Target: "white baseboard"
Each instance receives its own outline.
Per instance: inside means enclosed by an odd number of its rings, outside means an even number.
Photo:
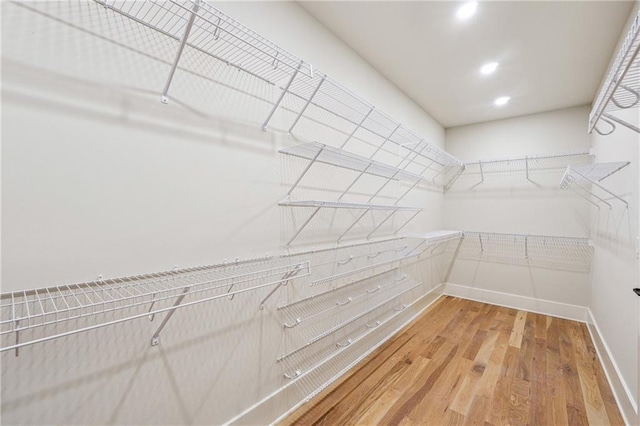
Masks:
[[[586,322],[588,309],[585,307],[523,296],[455,284],[447,283],[444,289],[444,294],[471,300],[537,313],[567,319],[583,322]]]
[[[271,417],[274,406],[279,406],[286,405],[289,398],[285,395],[288,388],[292,387],[292,382],[274,392],[236,416],[226,422],[225,425],[232,424],[250,424],[265,423],[265,419]],[[417,311],[412,315],[397,328],[390,333],[376,345],[372,347],[359,358],[362,359],[371,353],[395,335],[420,315],[443,295],[443,284],[439,284],[412,303],[416,305]],[[306,402],[306,397],[289,408],[283,413],[278,416],[277,419],[268,424],[278,424],[302,405]],[[273,402],[278,399],[285,399],[279,403]],[[255,420],[260,418],[260,421]]]
[[[608,346],[593,316],[592,312],[588,309],[588,314],[587,325],[599,359],[603,368],[619,408],[627,425],[640,425],[640,419],[638,411],[638,407],[631,394],[629,387],[623,378]]]

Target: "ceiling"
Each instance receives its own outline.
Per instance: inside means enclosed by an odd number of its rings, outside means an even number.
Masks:
[[[442,124],[445,128],[592,103],[620,34],[633,5],[632,1],[591,1],[585,2],[551,1],[481,1],[474,16],[462,22],[455,14],[463,2],[345,1],[304,2],[299,4]],[[490,76],[482,76],[478,70],[485,62],[499,61],[499,69]],[[494,106],[493,101],[500,96],[511,96],[511,101],[503,107]]]

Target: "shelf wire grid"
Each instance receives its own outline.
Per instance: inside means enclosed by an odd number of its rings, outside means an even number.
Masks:
[[[344,135],[348,135],[344,142],[361,137],[355,134],[360,131],[377,136],[377,143],[391,142],[406,150],[414,150],[416,155],[409,163],[429,168],[432,163],[449,168],[464,167],[463,163],[437,147],[427,144],[419,150],[412,149],[425,141],[420,136],[391,118],[327,75],[313,69],[311,65],[297,58],[202,0],[170,0],[166,1],[150,0],[143,2],[127,0],[94,0],[107,8],[176,40],[181,40],[192,12],[196,15],[191,32],[185,44],[189,48],[194,49],[277,87],[287,95],[296,98],[294,113],[295,121],[292,126],[303,116],[313,120],[309,113],[314,110],[321,110],[347,123],[336,124]],[[280,100],[269,99],[276,110],[280,105]],[[318,122],[327,120],[325,115]],[[426,158],[426,163],[419,161]]]
[[[614,121],[640,132],[638,128],[627,123],[616,120],[606,113],[622,109],[640,107],[640,12],[638,12],[625,39],[622,46],[609,70],[606,80],[597,96],[590,113],[588,129],[590,133],[595,128],[600,133],[596,126],[600,119],[607,121],[612,127],[611,132],[601,134],[609,134],[615,130],[615,125],[610,121]]]
[[[283,154],[314,161],[368,174],[394,180],[423,180],[422,176],[358,155],[317,142],[310,142],[282,149],[279,152]]]
[[[297,280],[310,275],[309,262],[275,259],[244,262],[239,264],[219,265],[89,282],[7,293],[1,295],[0,314],[0,335],[6,335],[30,329],[65,323],[70,328],[62,336],[85,330],[72,328],[77,324],[71,321],[83,318],[94,318],[94,324],[88,328],[95,328],[171,310],[166,304],[186,294],[189,299],[177,307],[182,307],[226,297],[231,298],[235,295]],[[55,329],[52,334],[45,333],[44,337],[39,337],[37,341],[49,340],[60,336]],[[115,319],[104,319],[106,313],[111,313]],[[34,342],[22,341],[20,347]],[[0,350],[10,349],[5,344]]]
[[[311,207],[345,209],[368,210],[402,211],[411,211],[415,212],[423,210],[419,207],[415,207],[394,205],[367,203],[360,203],[337,201],[305,200],[283,200],[277,205],[289,207]]]
[[[598,163],[576,166],[567,167],[566,172],[561,181],[560,187],[564,189],[573,182],[599,182],[619,171],[630,164],[630,162],[608,162],[606,163]]]
[[[465,163],[466,167],[464,174],[497,173],[510,173],[517,172],[536,171],[563,170],[569,165],[589,164],[593,162],[593,156],[588,152],[566,152],[546,155],[539,155],[483,160]]]
[[[589,273],[593,254],[593,243],[587,238],[541,235],[511,234],[464,231],[464,238],[456,258],[467,260],[484,261],[522,266],[530,266],[549,269],[562,270],[585,273]]]

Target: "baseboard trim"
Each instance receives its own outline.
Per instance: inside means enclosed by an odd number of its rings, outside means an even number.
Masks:
[[[612,354],[600,330],[590,309],[588,309],[588,318],[586,323],[599,359],[622,415],[627,425],[635,425],[640,424],[640,419],[637,405],[633,398],[629,388],[623,378]]]
[[[444,284],[439,284],[416,300],[414,304],[421,303],[426,303],[417,312],[404,322],[397,328],[391,332],[377,344],[369,349],[366,353],[363,354],[359,357],[360,361],[386,342],[419,316],[430,306],[443,296]],[[294,384],[290,383],[275,391],[241,413],[224,423],[226,425],[240,423],[245,423],[241,420],[269,402],[280,395],[288,388]],[[274,420],[270,425],[278,424],[301,406],[307,402],[307,398],[304,398]]]
[[[522,296],[450,283],[445,283],[444,294],[456,297],[517,309],[580,322],[586,322],[588,308],[580,306]]]

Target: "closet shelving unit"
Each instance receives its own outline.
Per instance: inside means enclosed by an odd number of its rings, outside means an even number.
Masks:
[[[301,378],[311,373],[344,351],[347,347],[373,333],[375,329],[394,318],[410,304],[416,301],[400,302],[403,297],[422,284],[401,272],[400,266],[402,262],[414,259],[431,249],[461,238],[463,232],[455,231],[436,231],[427,233],[412,235],[387,241],[400,246],[396,248],[380,247],[359,256],[366,264],[342,273],[312,280],[311,288],[323,284],[322,290],[295,300],[290,300],[276,309],[282,314],[283,332],[302,337],[292,348],[282,353],[276,360],[285,366],[284,378],[289,379]],[[334,286],[339,279],[366,270],[373,271],[386,264],[393,264],[392,268],[374,274],[370,273],[364,278]],[[339,265],[348,265],[358,260],[353,256],[332,259],[332,263]],[[382,261],[377,260],[378,256],[388,251],[392,257]]]
[[[521,173],[527,181],[532,181],[530,177],[530,172],[561,170],[566,169],[567,166],[574,165],[588,164],[593,162],[594,156],[589,152],[565,152],[553,154],[525,156],[495,159],[489,159],[466,163],[465,175],[478,175],[480,179],[478,185],[484,183],[486,175],[494,174]]]
[[[628,208],[628,203],[624,199],[607,189],[599,183],[603,180],[624,168],[630,164],[630,162],[610,162],[606,163],[598,163],[572,166],[568,166],[561,180],[560,185],[561,189],[565,190],[570,189],[583,198],[598,208],[601,206],[589,198],[593,197],[600,202],[612,208],[612,204],[607,201],[590,190],[588,186],[593,186],[597,187],[612,197],[618,200]]]
[[[142,275],[117,278],[6,293],[1,294],[0,317],[0,335],[2,344],[0,351],[17,350],[21,347],[144,317],[152,321],[157,314],[167,313],[151,339],[152,345],[156,345],[163,328],[177,309],[219,299],[233,300],[236,295],[263,289],[271,290],[260,306],[279,289],[290,282],[298,281],[310,275],[309,261],[295,261],[291,259],[264,258],[253,260]]]
[[[457,251],[456,258],[467,260],[480,260],[511,264],[532,265],[550,269],[556,269],[588,273],[590,269],[593,252],[593,243],[589,238],[528,234],[517,234],[464,231]]]
[[[589,117],[589,132],[595,131],[602,135],[612,134],[616,129],[617,123],[640,134],[640,128],[610,113],[620,110],[640,107],[640,11],[635,19],[625,40],[610,69],[604,84],[595,101]],[[599,130],[597,126],[600,120],[605,122],[610,128],[606,131]]]

